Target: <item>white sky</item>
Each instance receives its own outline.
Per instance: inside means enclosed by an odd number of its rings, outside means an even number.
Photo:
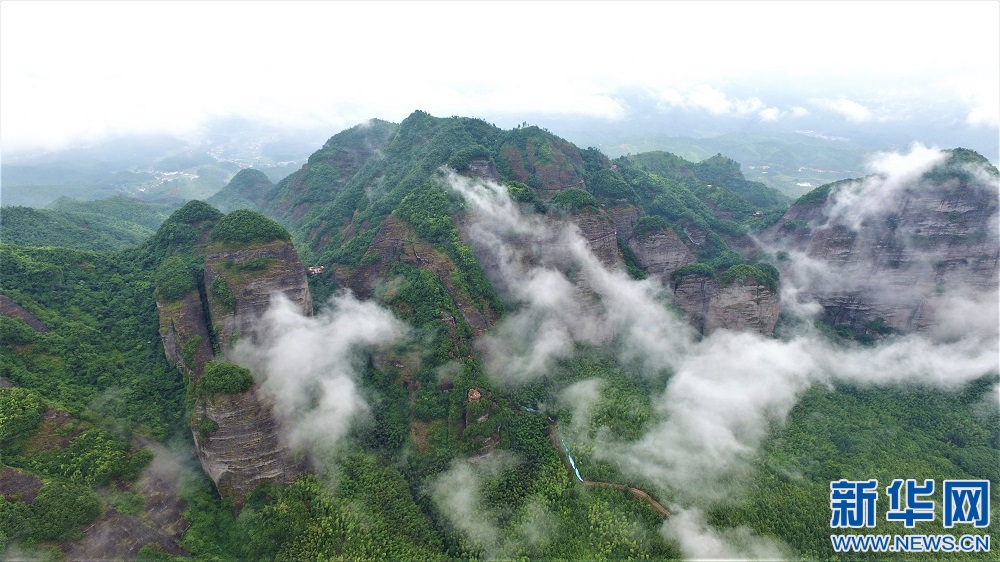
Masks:
[[[438,116],[480,116],[499,124],[520,122],[522,114],[564,114],[619,119],[629,113],[623,92],[647,92],[667,107],[775,121],[823,111],[857,124],[904,116],[907,108],[945,103],[965,114],[963,126],[997,128],[1000,111],[1000,2],[618,2],[403,2],[281,2],[34,2],[6,0],[0,4],[0,135],[4,149],[46,146],[128,132],[191,132],[211,116],[241,115],[289,126],[328,126],[332,133],[374,116],[397,122],[418,107]],[[795,92],[800,101],[772,101],[769,92]]]

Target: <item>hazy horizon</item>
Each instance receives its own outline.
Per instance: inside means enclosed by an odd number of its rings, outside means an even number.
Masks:
[[[527,120],[567,137],[569,127],[595,135],[610,132],[698,137],[740,132],[779,133],[808,130],[884,147],[917,141],[942,147],[970,146],[996,162],[1000,99],[1000,8],[995,2],[845,3],[723,2],[701,3],[440,3],[192,3],[16,2],[3,2],[0,104],[2,147],[7,157],[27,150],[51,150],[130,135],[170,135],[195,140],[221,120],[235,119],[321,139],[373,117],[397,122],[417,108],[439,116],[477,116],[507,129]]]

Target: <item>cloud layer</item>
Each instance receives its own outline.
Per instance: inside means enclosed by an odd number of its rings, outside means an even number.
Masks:
[[[311,446],[314,450],[334,447],[347,432],[353,420],[367,411],[367,405],[360,393],[356,382],[364,352],[392,343],[405,333],[406,325],[395,318],[390,311],[371,301],[359,301],[348,291],[333,298],[330,306],[314,317],[303,316],[289,300],[281,295],[275,295],[272,304],[258,325],[259,335],[253,342],[243,339],[232,353],[238,362],[249,365],[260,378],[261,390],[275,402],[274,411],[289,431],[293,444]]]
[[[800,89],[804,98],[826,99],[859,123],[867,111],[847,100],[880,98],[880,89],[914,83],[920,102],[943,108],[963,107],[968,125],[997,127],[997,7],[994,3],[924,4],[907,7],[907,26],[897,25],[899,7],[890,5],[765,4],[632,3],[622,7],[604,3],[513,5],[497,9],[492,3],[448,3],[395,4],[390,18],[381,7],[350,3],[261,3],[188,5],[72,3],[56,11],[31,3],[14,3],[3,8],[0,56],[4,148],[94,139],[116,133],[195,133],[208,118],[237,115],[290,128],[322,126],[333,132],[375,116],[398,122],[417,107],[437,115],[475,115],[513,125],[528,115],[567,115],[616,120],[629,112],[621,93],[631,90],[680,92],[683,104],[716,113],[751,115],[768,122],[789,111],[763,93],[733,94],[731,84],[777,92]],[[835,37],[846,28],[865,41],[822,41],[816,37]],[[619,9],[630,15],[628,26],[607,25]],[[431,21],[449,33],[428,33],[413,21]],[[761,32],[776,19],[807,23]],[[327,67],[335,59],[337,87],[332,87]],[[925,41],[927,28],[934,28],[936,41]]]

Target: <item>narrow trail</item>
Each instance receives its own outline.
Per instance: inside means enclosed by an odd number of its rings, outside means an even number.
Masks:
[[[628,490],[634,497],[644,500],[657,512],[664,517],[669,517],[673,514],[644,490],[619,483],[584,480],[558,431],[558,422],[548,417],[550,439],[564,465],[576,476],[576,481],[584,486],[593,487],[604,487],[622,490]],[[521,407],[527,411],[535,412],[535,410]]]

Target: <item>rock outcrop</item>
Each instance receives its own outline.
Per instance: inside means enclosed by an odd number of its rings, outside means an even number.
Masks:
[[[34,330],[40,333],[48,333],[49,329],[40,321],[33,316],[25,309],[8,297],[4,295],[0,295],[0,316],[4,316],[12,318],[19,318]]]
[[[529,127],[520,130],[523,136],[505,145],[501,150],[499,164],[505,167],[513,179],[527,184],[537,189],[542,200],[547,200],[560,191],[570,188],[585,188],[583,175],[584,165],[583,159],[578,148],[569,142],[542,131],[536,127]]]
[[[685,311],[692,325],[706,336],[719,329],[727,329],[737,331],[754,331],[767,336],[773,335],[780,312],[780,300],[778,294],[770,288],[751,279],[721,285],[714,278],[694,276],[685,276],[673,287],[673,302]]]
[[[457,285],[454,280],[457,267],[453,260],[425,240],[418,237],[410,225],[393,214],[383,220],[375,237],[360,264],[351,271],[337,271],[340,284],[349,288],[362,299],[370,298],[381,284],[385,282],[390,265],[397,262],[429,269],[449,293],[463,317],[478,338],[499,317],[488,302],[475,303],[469,293]],[[446,322],[454,326],[456,319],[442,318]]]
[[[959,149],[947,152],[947,159],[931,170],[901,185],[885,187],[885,179],[877,176],[825,186],[801,198],[778,223],[763,233],[762,240],[776,250],[795,253],[791,259],[780,263],[783,276],[801,290],[804,297],[822,304],[824,320],[833,325],[849,325],[859,334],[875,326],[903,332],[922,329],[936,322],[936,312],[942,312],[941,300],[951,295],[987,292],[995,293],[998,280],[998,171],[975,153]],[[870,189],[867,202],[850,204],[848,196]],[[874,188],[881,188],[876,198]]]
[[[292,301],[303,315],[311,315],[312,303],[304,267],[296,251],[290,242],[280,240],[267,243],[220,251],[207,251],[205,257],[205,283],[212,322],[215,327],[220,350],[226,351],[237,337],[253,337],[256,327],[256,323],[269,308],[274,294],[280,293]],[[225,283],[233,298],[230,307],[222,296],[224,289],[213,290],[213,286],[220,287],[219,283]]]
[[[572,215],[570,219],[579,229],[581,234],[587,241],[595,256],[607,267],[612,268],[620,266],[623,262],[617,243],[617,234],[613,220],[604,213],[586,212]]]
[[[618,238],[627,240],[633,235],[633,227],[642,215],[642,211],[640,207],[633,205],[613,205],[605,208],[605,212],[612,221]]]
[[[669,284],[671,273],[679,267],[696,261],[696,257],[671,228],[664,228],[628,238],[627,245],[635,257],[637,264],[652,276],[657,278],[665,285]]]
[[[302,315],[311,315],[312,306],[304,268],[291,243],[285,239],[233,247],[202,243],[195,249],[204,256],[204,276],[199,285],[180,298],[168,301],[157,299],[160,318],[160,333],[168,359],[181,370],[192,383],[196,399],[191,424],[197,454],[204,469],[222,495],[231,498],[236,509],[241,507],[247,496],[260,484],[267,481],[291,482],[309,468],[305,453],[292,451],[283,441],[280,421],[275,418],[268,398],[259,392],[256,383],[244,392],[232,394],[204,392],[200,384],[206,364],[224,356],[238,338],[254,338],[257,334],[256,323],[268,308],[274,295],[282,293],[295,303]]]

